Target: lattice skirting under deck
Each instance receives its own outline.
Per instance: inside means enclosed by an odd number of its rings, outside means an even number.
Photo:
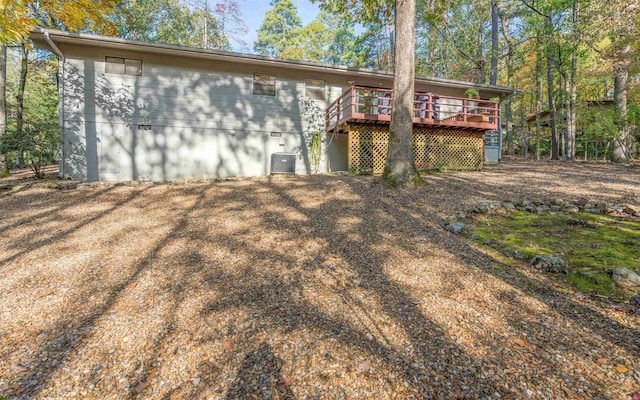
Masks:
[[[415,162],[418,170],[425,170],[446,168],[452,170],[474,170],[482,168],[483,162],[483,134],[479,132],[462,130],[425,127],[414,127],[414,136],[413,141]],[[349,143],[348,164],[350,172],[382,174],[386,161],[389,134],[387,125],[361,124],[348,124]]]

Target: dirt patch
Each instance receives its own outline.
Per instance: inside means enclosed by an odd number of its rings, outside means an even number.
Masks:
[[[318,176],[196,184],[127,186],[97,185],[62,191],[36,187],[0,193],[0,395],[30,398],[373,398],[549,398],[625,399],[640,386],[639,356],[640,316],[613,303],[585,297],[526,268],[512,267],[439,226],[440,219],[485,200],[560,196],[587,196],[599,201],[640,204],[640,176],[638,169],[603,165],[548,163],[511,163],[484,171],[428,175],[426,187],[411,191],[389,191],[370,177]]]

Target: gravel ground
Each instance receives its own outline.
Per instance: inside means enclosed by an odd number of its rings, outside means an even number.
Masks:
[[[582,295],[537,274],[525,265],[508,267],[467,241],[441,229],[440,219],[485,200],[558,196],[640,204],[640,168],[599,164],[525,163],[512,162],[484,171],[428,175],[426,187],[411,191],[386,190],[371,177],[323,175],[204,183],[117,185],[83,185],[71,190],[56,190],[37,184],[0,190],[0,398],[61,398],[360,399],[630,399],[640,388],[640,315],[636,310]]]

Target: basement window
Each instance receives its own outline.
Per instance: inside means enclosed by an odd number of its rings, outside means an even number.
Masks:
[[[254,73],[253,76],[253,94],[256,95],[275,96],[276,92],[276,76],[272,74]]]
[[[142,60],[107,56],[105,59],[105,73],[137,76],[142,76]]]
[[[325,101],[327,96],[326,89],[326,81],[317,79],[305,79],[305,95],[314,100]]]

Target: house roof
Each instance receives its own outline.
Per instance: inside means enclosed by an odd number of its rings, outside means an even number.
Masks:
[[[613,99],[602,99],[600,100],[588,100],[584,103],[588,106],[611,106],[615,103]]]
[[[592,107],[610,107],[614,105],[614,100],[610,99],[601,99],[599,100],[586,100],[581,103],[585,105],[589,108]],[[545,110],[540,113],[540,118],[542,122],[541,126],[549,126],[548,122],[551,116],[551,112],[549,110]],[[536,120],[536,114],[535,114],[527,118],[527,123],[534,123]]]
[[[304,61],[284,59],[224,51],[195,48],[130,40],[120,38],[89,34],[68,32],[56,30],[35,29],[30,32],[30,37],[38,48],[53,51],[43,36],[46,31],[54,43],[68,43],[78,45],[93,46],[146,52],[151,53],[184,57],[200,58],[218,61],[237,62],[258,66],[272,66],[307,71],[332,73],[352,77],[358,77],[363,76],[389,79],[393,77],[393,73],[375,70],[334,65]],[[416,81],[434,86],[451,87],[463,89],[473,88],[493,92],[503,97],[514,94],[521,90],[507,87],[473,83],[448,79],[431,77],[416,77]]]
[[[551,115],[550,111],[546,110],[541,112],[540,113],[540,120],[545,122],[549,120]],[[536,121],[536,114],[535,114],[526,119],[527,123],[531,123]],[[545,126],[547,125],[542,125]]]

